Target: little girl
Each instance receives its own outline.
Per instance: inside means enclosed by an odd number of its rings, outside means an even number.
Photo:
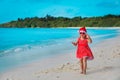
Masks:
[[[92,40],[89,35],[88,35],[85,27],[83,27],[79,29],[80,36],[77,41],[78,42],[72,42],[73,45],[77,46],[77,49],[76,56],[79,60],[80,59],[81,69],[81,71],[82,69],[81,74],[86,74],[87,62],[87,60],[92,60],[94,57],[92,53],[90,48],[89,47],[88,43],[92,43]]]

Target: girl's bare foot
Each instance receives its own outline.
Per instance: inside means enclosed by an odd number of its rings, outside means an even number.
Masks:
[[[79,73],[82,74],[83,74],[83,72]]]
[[[86,75],[86,71],[84,71],[83,74]]]

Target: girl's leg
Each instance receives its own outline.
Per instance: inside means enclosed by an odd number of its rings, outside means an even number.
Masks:
[[[83,74],[86,74],[87,64],[87,58],[83,58]]]
[[[80,64],[81,70],[81,74],[83,74],[83,59],[80,59]]]

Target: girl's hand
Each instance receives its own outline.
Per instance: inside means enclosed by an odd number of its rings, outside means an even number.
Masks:
[[[92,43],[92,41],[91,37],[87,34],[86,33],[86,37],[89,43]]]
[[[89,40],[90,37],[86,32],[86,38],[88,38]]]
[[[77,44],[78,43],[72,42],[72,43],[75,47]]]

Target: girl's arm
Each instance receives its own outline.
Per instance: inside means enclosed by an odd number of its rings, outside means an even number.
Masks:
[[[88,43],[92,43],[92,39],[91,38],[88,34],[86,34]]]
[[[77,42],[73,42],[71,43],[75,46],[77,46]]]
[[[76,42],[72,42],[73,45],[76,46],[77,46],[78,42],[78,39]]]

